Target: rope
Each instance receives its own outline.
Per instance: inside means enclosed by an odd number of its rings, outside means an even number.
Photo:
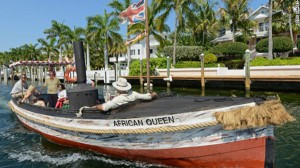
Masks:
[[[75,132],[93,133],[98,134],[148,134],[153,133],[170,132],[181,131],[186,130],[203,127],[213,126],[218,124],[218,122],[217,121],[213,121],[195,124],[186,125],[178,126],[167,126],[156,128],[135,129],[134,130],[126,129],[110,129],[106,130],[102,129],[92,129],[76,128],[48,122],[44,120],[38,119],[36,119],[25,114],[21,112],[14,108],[12,104],[9,101],[9,107],[17,114],[27,119],[40,124],[49,126]]]
[[[88,106],[84,106],[79,109],[79,113],[76,113],[77,118],[78,117],[81,117],[82,115],[82,110],[85,108],[91,108]]]

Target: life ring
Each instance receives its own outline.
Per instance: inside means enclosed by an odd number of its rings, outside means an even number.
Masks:
[[[75,72],[76,71],[76,67],[69,66],[69,68],[68,66],[64,74],[64,77],[67,82],[74,83],[77,81],[77,77],[71,77],[70,74],[71,72]]]

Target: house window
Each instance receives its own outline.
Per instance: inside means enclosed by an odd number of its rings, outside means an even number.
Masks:
[[[259,23],[259,30],[260,32],[264,31],[264,23]]]
[[[140,49],[138,49],[138,55],[140,55]]]
[[[259,23],[259,30],[260,32],[264,31],[268,31],[269,25],[269,23],[267,22],[265,23]]]
[[[225,35],[226,31],[226,29],[224,28],[222,28],[219,33],[219,36],[221,36]]]
[[[150,49],[150,54],[152,54],[153,53],[153,49]]]
[[[133,49],[134,50],[130,50],[130,55],[135,55],[135,50]]]

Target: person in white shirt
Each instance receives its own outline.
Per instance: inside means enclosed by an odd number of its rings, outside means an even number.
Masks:
[[[64,102],[67,98],[67,93],[64,85],[62,84],[58,84],[58,90],[59,90],[58,94],[58,98],[55,108],[60,108],[62,107]]]
[[[28,89],[27,79],[26,74],[22,74],[21,77],[21,79],[16,83],[15,84],[13,88],[12,89],[11,93],[10,93],[12,98],[24,98],[22,97],[26,94],[26,90]]]
[[[119,77],[117,81],[112,83],[113,87],[117,90],[117,96],[103,104],[100,104],[93,107],[91,108],[96,108],[99,110],[104,111],[108,111],[108,110],[117,108],[122,105],[127,103],[132,102],[139,99],[144,100],[150,100],[156,97],[157,97],[157,93],[153,92],[151,93],[141,94],[134,91],[133,91],[130,93],[127,92],[131,89],[131,84],[127,82],[128,81],[124,78]]]

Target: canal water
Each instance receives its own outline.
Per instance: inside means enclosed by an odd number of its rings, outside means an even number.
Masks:
[[[163,166],[131,161],[117,159],[112,157],[78,149],[61,146],[50,142],[46,140],[36,133],[29,130],[23,127],[9,108],[7,104],[10,99],[10,92],[12,88],[12,84],[10,83],[7,85],[0,84],[0,168],[20,167],[25,168],[36,168],[40,167],[47,168],[54,168],[58,167],[67,168],[91,168],[95,167],[112,168],[158,168]],[[251,92],[249,96],[259,96],[278,95],[281,99],[288,112],[296,118],[295,122],[286,124],[275,128],[275,167],[279,168],[296,167],[300,167],[300,93],[264,92]],[[204,94],[201,89],[189,88],[172,88],[168,90],[164,87],[155,87],[153,90],[159,93],[170,92],[180,95],[187,95],[200,96],[205,94],[207,96],[245,96],[245,92],[238,90],[205,90]],[[107,87],[99,86],[98,88],[100,93],[107,89]],[[133,87],[133,90],[140,92],[143,90],[138,87]]]

